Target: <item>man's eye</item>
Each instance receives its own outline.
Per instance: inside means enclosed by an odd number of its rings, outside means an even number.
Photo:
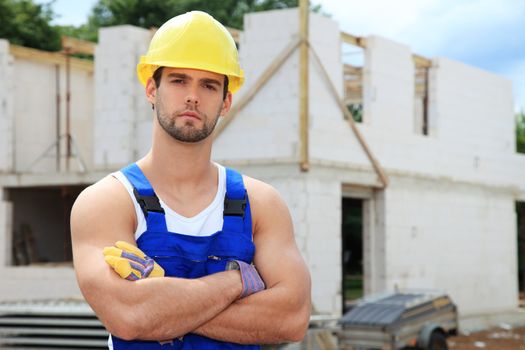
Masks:
[[[217,90],[216,86],[211,84],[206,84],[204,85],[206,89],[213,90],[213,91]]]
[[[171,83],[175,83],[177,84],[184,83],[184,80],[182,79],[175,79],[171,81]]]

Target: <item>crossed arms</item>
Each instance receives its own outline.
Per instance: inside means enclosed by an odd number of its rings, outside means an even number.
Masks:
[[[82,192],[74,205],[71,220],[74,264],[81,291],[102,322],[111,333],[123,339],[158,340],[173,339],[189,333],[196,333],[218,340],[244,344],[273,343],[302,340],[307,329],[310,312],[310,277],[304,262],[295,244],[290,216],[285,204],[273,188],[256,180],[244,178],[250,198],[256,250],[254,262],[268,289],[239,300],[242,287],[239,271],[226,271],[196,279],[185,279],[169,277],[151,278],[131,282],[121,279],[105,262],[102,255],[103,247],[112,245],[119,239],[135,244],[133,234],[136,224],[135,210],[127,192],[113,177],[107,177]]]

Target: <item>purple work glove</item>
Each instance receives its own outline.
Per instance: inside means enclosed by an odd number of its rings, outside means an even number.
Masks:
[[[145,255],[143,259],[139,257],[134,254],[123,251],[121,257],[128,259],[132,268],[136,270],[141,274],[138,276],[133,272],[125,279],[132,281],[140,279],[147,278],[151,273],[154,267],[155,261],[151,258]]]
[[[265,285],[254,265],[248,264],[240,260],[229,260],[226,266],[226,270],[240,270],[243,287],[240,299],[250,295],[265,289]]]

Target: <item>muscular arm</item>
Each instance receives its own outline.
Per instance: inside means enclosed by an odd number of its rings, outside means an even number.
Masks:
[[[291,219],[287,207],[276,191],[267,185],[252,179],[245,181],[249,192],[254,222],[254,241],[256,248],[254,262],[261,276],[266,283],[267,289],[235,302],[214,318],[195,330],[195,333],[219,340],[245,344],[272,343],[301,340],[306,332],[309,320],[311,299],[310,292],[310,277],[305,264],[295,244]]]
[[[176,338],[187,333],[216,316],[239,297],[242,287],[240,276],[237,271],[228,271],[196,279],[164,278],[153,278],[130,282],[122,279],[110,269],[103,259],[102,252],[103,246],[112,246],[117,239],[135,243],[133,235],[135,215],[133,205],[124,188],[114,178],[108,177],[84,191],[77,200],[72,211],[71,224],[74,264],[80,288],[84,296],[102,322],[111,333],[123,339],[159,340]]]

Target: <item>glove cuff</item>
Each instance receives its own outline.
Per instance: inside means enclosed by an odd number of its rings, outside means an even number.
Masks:
[[[240,271],[243,286],[242,291],[240,298],[243,298],[250,295],[265,289],[265,285],[259,274],[254,266],[243,261],[239,260],[229,260],[226,266],[226,270],[236,270]]]

